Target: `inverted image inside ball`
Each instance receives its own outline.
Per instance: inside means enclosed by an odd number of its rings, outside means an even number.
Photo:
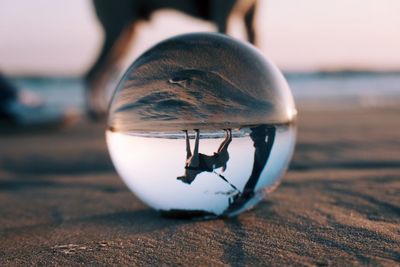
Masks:
[[[273,190],[286,169],[292,155],[296,137],[296,110],[290,90],[281,72],[256,49],[250,45],[220,34],[200,33],[182,35],[168,39],[156,45],[138,58],[128,69],[115,91],[110,107],[108,117],[107,141],[110,154],[117,171],[129,188],[142,200],[150,206],[166,215],[174,216],[211,218],[222,216],[234,216],[251,207],[261,200],[265,193]]]

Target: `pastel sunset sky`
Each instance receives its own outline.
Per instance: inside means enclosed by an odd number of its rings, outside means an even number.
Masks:
[[[260,0],[257,21],[260,49],[282,69],[292,71],[310,71],[322,69],[348,69],[353,68],[379,70],[400,70],[400,0],[337,0],[333,1],[317,0]],[[103,34],[94,14],[91,2],[82,0],[0,0],[0,70],[9,74],[32,75],[82,75],[94,61],[99,50]],[[216,30],[213,25],[173,11],[165,11],[155,14],[151,22],[143,24],[124,64],[128,65],[137,56],[155,43],[169,36],[187,32]],[[232,35],[243,38],[239,25],[232,26]]]

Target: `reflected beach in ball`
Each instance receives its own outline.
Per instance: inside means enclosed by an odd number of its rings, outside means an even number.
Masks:
[[[220,34],[208,33],[179,35],[159,43],[139,57],[128,69],[116,89],[110,105],[106,135],[109,151],[116,170],[130,189],[144,202],[165,215],[187,217],[213,218],[223,216],[234,216],[252,207],[277,186],[288,165],[292,155],[296,137],[296,110],[292,95],[285,79],[279,70],[256,49],[250,45]]]

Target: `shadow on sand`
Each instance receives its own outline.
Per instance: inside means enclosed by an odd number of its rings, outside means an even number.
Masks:
[[[17,174],[30,174],[34,175],[43,174],[54,174],[71,175],[114,172],[114,168],[110,159],[106,151],[90,152],[85,152],[85,155],[77,155],[66,158],[56,155],[49,157],[33,156],[16,159],[3,159],[1,162],[1,169]]]

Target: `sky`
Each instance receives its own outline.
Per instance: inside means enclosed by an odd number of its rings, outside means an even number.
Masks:
[[[323,69],[349,69],[400,70],[400,0],[259,0],[259,7],[256,20],[259,36],[259,49],[282,69],[290,71],[311,71]],[[91,1],[86,0],[0,0],[0,70],[8,74],[17,75],[57,75],[76,76],[83,75],[94,61],[100,49],[103,33],[94,13]],[[152,21],[142,25],[129,53],[122,64],[126,67],[140,54],[160,40],[180,33],[215,30],[215,25],[172,11],[163,11],[154,15]],[[230,30],[235,37],[243,38],[240,24],[236,23]]]

